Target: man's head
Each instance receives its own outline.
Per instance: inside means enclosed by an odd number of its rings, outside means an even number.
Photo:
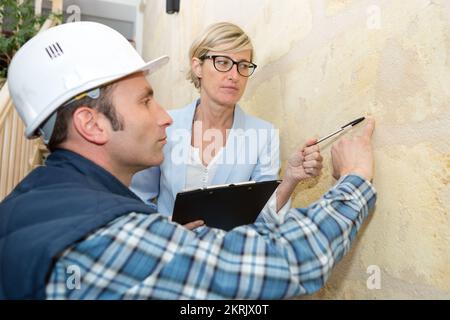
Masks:
[[[55,27],[35,36],[18,51],[11,64],[8,74],[9,88],[16,108],[26,127],[26,137],[31,138],[43,135],[45,141],[52,150],[60,146],[73,150],[81,147],[92,152],[113,152],[106,157],[111,166],[120,166],[123,162],[141,169],[162,162],[161,140],[165,137],[165,129],[171,122],[170,118],[153,99],[151,86],[145,78],[145,72],[153,72],[168,61],[168,57],[164,57],[145,63],[129,42],[116,31],[102,24],[90,22],[76,22]],[[147,132],[136,132],[146,126]],[[118,146],[129,148],[119,151]],[[140,95],[144,100],[137,101]],[[146,140],[140,138],[145,135]],[[123,158],[128,155],[128,160]]]

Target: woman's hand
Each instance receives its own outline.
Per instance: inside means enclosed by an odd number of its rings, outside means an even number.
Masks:
[[[321,173],[323,159],[320,153],[320,149],[318,145],[315,145],[317,139],[309,139],[303,148],[294,152],[289,159],[287,164],[286,173],[284,177],[287,181],[296,185],[302,180],[310,178],[317,177]]]
[[[320,149],[318,145],[314,145],[318,139],[310,139],[303,147],[303,148],[294,152],[288,161],[286,171],[283,180],[277,189],[277,212],[286,204],[298,183],[302,180],[318,176],[321,172],[323,159],[320,153]]]
[[[186,228],[190,230],[193,230],[199,227],[204,225],[204,221],[202,220],[198,220],[182,225]]]

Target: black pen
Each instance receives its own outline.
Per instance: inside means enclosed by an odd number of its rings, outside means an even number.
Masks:
[[[314,145],[319,143],[337,134],[342,131],[346,128],[351,126],[352,127],[361,122],[365,119],[365,117],[361,117],[348,123],[336,131],[326,136],[319,139]]]

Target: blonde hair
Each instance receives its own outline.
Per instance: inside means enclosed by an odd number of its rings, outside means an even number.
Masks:
[[[221,51],[233,53],[240,52],[246,50],[251,50],[251,56],[250,60],[252,60],[254,55],[254,50],[250,39],[246,33],[238,26],[228,22],[219,22],[211,25],[204,30],[193,42],[189,51],[189,62],[191,62],[194,57],[200,59],[208,53],[208,51]],[[187,80],[191,81],[198,90],[201,85],[200,80],[193,71],[191,67],[187,75]]]

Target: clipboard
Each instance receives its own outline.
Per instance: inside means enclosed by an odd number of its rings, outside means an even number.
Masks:
[[[256,219],[282,180],[270,180],[272,181],[254,182],[254,181],[224,185],[214,186],[177,193],[172,220],[181,224],[185,224],[197,220],[203,220],[207,226],[222,229],[228,231],[238,226],[253,223]]]

